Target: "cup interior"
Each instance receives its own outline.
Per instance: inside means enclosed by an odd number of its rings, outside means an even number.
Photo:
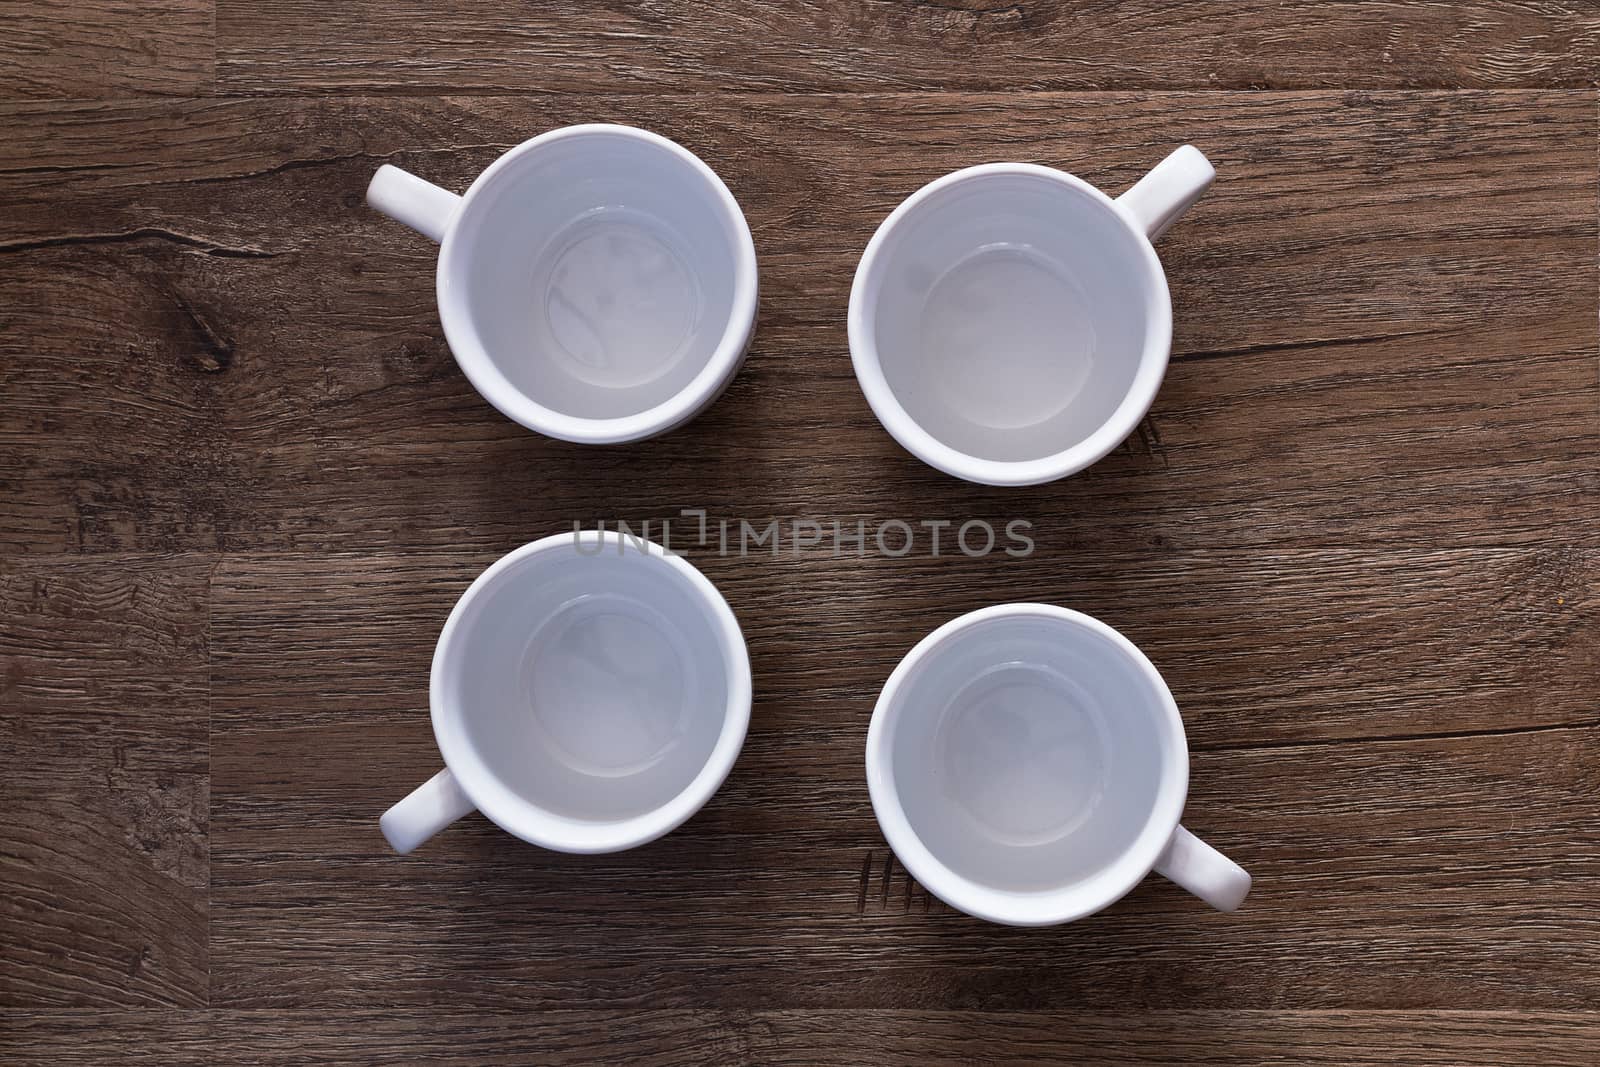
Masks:
[[[458,357],[478,350],[513,390],[558,415],[587,420],[626,418],[650,411],[682,393],[725,347],[742,345],[744,326],[735,322],[740,307],[754,303],[754,260],[748,228],[728,189],[699,159],[668,140],[620,126],[565,128],[512,151],[475,182],[447,244],[440,288],[459,291],[466,313],[446,325]],[[721,353],[731,365],[738,351]]]
[[[586,545],[566,534],[479,580],[450,619],[434,667],[434,721],[447,761],[468,786],[481,777],[462,768],[480,769],[511,804],[496,807],[494,793],[472,794],[486,812],[511,829],[551,845],[591,840],[597,826],[651,817],[676,804],[685,818],[719,785],[743,740],[749,705],[749,664],[733,616],[708,582],[687,564],[612,538],[600,542],[590,534]],[[538,820],[542,828],[529,835],[523,816]]]
[[[995,614],[934,634],[884,694],[873,730],[887,772],[873,792],[892,845],[924,884],[966,910],[985,913],[976,896],[1004,895],[1002,921],[1058,920],[1088,899],[1093,909],[1119,897],[1147,872],[1177,822],[1188,777],[1182,729],[1170,694],[1144,658],[1110,629],[1076,614],[1041,606],[1036,610]],[[900,817],[937,870],[922,870],[891,831]]]
[[[998,164],[968,169],[934,183],[903,204],[874,238],[851,301],[862,322],[852,324],[852,342],[879,371],[893,402],[931,439],[958,456],[996,464],[1036,461],[1071,452],[1112,421],[1133,393],[1143,364],[1159,358],[1145,398],[1106,452],[1142,417],[1166,363],[1171,310],[1164,278],[1149,246],[1101,193],[1055,170],[1020,164]]]

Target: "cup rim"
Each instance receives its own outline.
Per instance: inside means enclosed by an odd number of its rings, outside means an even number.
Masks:
[[[865,758],[870,800],[884,836],[900,862],[927,891],[960,911],[991,922],[1016,926],[1056,925],[1088,916],[1119,900],[1151,872],[1179,824],[1188,789],[1189,762],[1186,738],[1179,710],[1163,678],[1141,650],[1117,630],[1092,616],[1059,606],[1036,603],[1012,603],[983,608],[952,619],[922,638],[896,666],[879,695],[869,725]],[[924,845],[901,805],[892,767],[892,739],[898,716],[897,693],[920,663],[965,630],[997,619],[1028,617],[1068,623],[1102,637],[1137,667],[1158,693],[1168,727],[1162,759],[1162,774],[1150,814],[1133,845],[1113,862],[1081,883],[1038,891],[1005,890],[980,883],[954,871]]]
[[[1150,408],[1161,385],[1170,357],[1172,322],[1171,300],[1165,272],[1150,240],[1135,218],[1112,198],[1084,180],[1060,170],[1038,164],[1001,162],[976,165],[952,172],[927,183],[894,208],[874,232],[857,267],[850,296],[847,329],[852,362],[860,387],[881,424],[901,446],[936,469],[971,482],[999,486],[1025,486],[1045,483],[1078,472],[1105,457],[1132,433]],[[1076,191],[1099,208],[1110,212],[1132,236],[1152,294],[1139,366],[1125,396],[1109,418],[1081,442],[1051,455],[1024,460],[989,460],[966,453],[945,444],[915,421],[892,392],[879,360],[875,335],[876,307],[868,305],[868,293],[879,258],[891,234],[921,205],[953,186],[1002,176],[1033,176]]]
[[[650,842],[675,829],[702,808],[724,782],[740,752],[748,730],[752,699],[752,674],[743,634],[729,604],[708,578],[684,558],[671,554],[654,542],[629,537],[626,545],[617,531],[587,530],[552,535],[527,544],[501,557],[476,577],[452,608],[437,641],[429,675],[430,716],[440,754],[461,787],[480,812],[506,832],[535,845],[561,852],[591,854],[619,851]],[[714,623],[725,664],[726,697],[721,728],[716,743],[696,776],[673,798],[649,812],[619,820],[587,820],[558,815],[522,798],[489,769],[465,734],[461,710],[446,695],[456,650],[455,635],[471,605],[486,595],[506,573],[537,554],[579,545],[601,545],[600,554],[644,550],[654,559],[678,572],[690,584]]]
[[[727,185],[703,160],[676,142],[647,130],[612,123],[588,123],[557,128],[534,137],[508,150],[481,172],[468,187],[442,241],[436,273],[436,297],[445,336],[458,365],[476,390],[505,416],[538,433],[575,443],[610,444],[638,440],[662,433],[690,419],[710,402],[738,369],[752,335],[758,296],[756,252],[747,220]],[[472,322],[465,301],[464,252],[456,239],[483,192],[502,175],[551,144],[574,139],[616,137],[641,141],[667,151],[695,171],[715,198],[734,241],[734,291],[727,322],[718,344],[694,378],[675,394],[655,406],[630,415],[599,419],[566,414],[542,404],[513,385],[490,357]]]

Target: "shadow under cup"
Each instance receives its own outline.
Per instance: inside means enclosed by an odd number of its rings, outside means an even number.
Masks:
[[[561,419],[604,420],[638,417],[705,385],[708,399],[740,360],[754,310],[754,256],[747,225],[731,195],[714,173],[688,151],[653,134],[615,127],[576,127],[550,134],[504,156],[472,189],[441,262],[441,308],[447,286],[463,299],[444,317],[452,345],[474,383],[494,402],[501,383]]]
[[[688,817],[721,784],[743,741],[749,705],[748,661],[733,616],[707,581],[685,562],[590,534],[584,545],[569,535],[550,539],[464,598],[436,657],[433,681],[434,721],[441,748],[458,778],[471,785],[477,806],[505,828],[539,844],[574,851],[606,851],[658,836]]]
[[[1170,342],[1170,299],[1160,265],[1147,241],[1103,194],[1061,172],[1026,164],[990,164],[949,175],[914,194],[881,227],[868,250],[852,296],[851,344],[869,401],[885,425],[909,450],[950,473],[995,484],[1030,484],[1084,467],[1116,447],[1148,409],[1165,368]],[[1057,461],[1066,469],[1008,470],[996,466]]]
[[[1177,824],[1187,783],[1187,755],[1172,698],[1145,662],[1107,635],[1047,608],[989,615],[929,636],[892,680],[875,715],[868,759],[874,806],[894,849],[918,881],[956,907],[1002,922],[1054,922],[1088,913],[1118,898],[1147,873]]]

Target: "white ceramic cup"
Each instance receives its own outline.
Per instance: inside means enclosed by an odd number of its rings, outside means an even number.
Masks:
[[[1172,313],[1166,277],[1151,243],[1208,189],[1216,172],[1198,149],[1183,145],[1115,201],[1079,178],[1048,167],[1017,163],[983,164],[951,173],[923,187],[896,208],[872,236],[855,274],[848,314],[849,345],[857,378],[875,414],[900,445],[934,467],[968,481],[1003,486],[1040,484],[1074,473],[1104,457],[1133,431],[1154,400],[1170,356]]]
[[[1224,912],[1238,908],[1250,889],[1250,875],[1179,824],[1188,786],[1188,755],[1182,721],[1169,690],[1150,661],[1118,631],[1082,613],[1043,604],[1006,604],[962,615],[926,636],[893,671],[875,707],[867,738],[866,765],[871,802],[889,845],[916,881],[952,907],[993,922],[1024,926],[1064,923],[1091,914],[1118,900],[1153,869]]]
[[[473,582],[450,613],[436,646],[430,680],[431,721],[446,768],[383,814],[379,824],[390,845],[404,854],[473,809],[527,842],[567,853],[602,853],[635,847],[669,832],[695,813],[725,780],[743,744],[751,711],[751,673],[743,635],[729,606],[704,574],[654,543],[600,531],[553,535],[519,548],[494,563]]]
[[[441,243],[436,280],[439,314],[451,351],[474,388],[507,417],[548,436],[583,443],[616,443],[647,438],[679,426],[709,405],[734,377],[752,341],[757,307],[757,270],[753,241],[743,213],[724,183],[702,160],[669,139],[624,125],[592,124],[555,129],[511,149],[480,174],[462,197],[388,164],[379,168],[366,191],[369,205]]]

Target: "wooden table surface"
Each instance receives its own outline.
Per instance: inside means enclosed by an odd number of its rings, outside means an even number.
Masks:
[[[0,1049],[4,1064],[924,1063],[990,1061],[1592,1065],[1600,1060],[1600,362],[1597,358],[1597,143],[1600,7],[1584,2],[869,0],[437,5],[418,0],[11,0],[0,55]],[[404,859],[379,838],[376,815],[440,764],[425,711],[427,666],[444,614],[477,571],[510,548],[581,522],[662,520],[685,507],[744,520],[1028,519],[1038,550],[1029,557],[689,554],[727,595],[747,634],[757,690],[749,738],[729,781],[701,814],[659,843],[611,857],[560,856],[519,844],[474,815]],[[1116,192],[1185,140],[1216,162],[1218,184],[1161,244],[1176,310],[1173,362],[1151,416],[1120,450],[1079,477],[1029,490],[991,490],[942,476],[900,450],[874,420],[851,374],[843,317],[855,261],[877,222],[915,187],[960,165],[1005,158],[1055,164]],[[1032,932],[983,924],[933,902],[888,853],[867,801],[861,750],[877,688],[920,635],[964,610],[1025,598],[1097,614],[1142,644],[1174,688],[1194,752],[1187,822],[1255,874],[1246,908],[1223,916],[1156,877],[1088,921]],[[444,345],[432,300],[434,248],[363,205],[366,179],[386,161],[458,190],[505,148],[552,126],[592,120],[628,122],[674,137],[718,168],[748,214],[761,262],[761,322],[751,358],[723,399],[691,426],[651,443],[599,450],[550,441],[512,425],[472,392]]]

